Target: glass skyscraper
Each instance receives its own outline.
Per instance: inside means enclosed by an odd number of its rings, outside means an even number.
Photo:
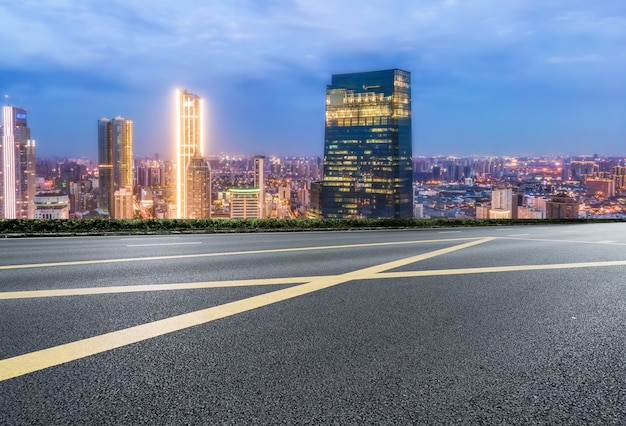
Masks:
[[[133,120],[117,117],[113,119],[103,118],[98,121],[98,150],[100,195],[99,206],[102,210],[108,211],[112,218],[132,218],[132,213],[129,217],[128,209],[120,209],[116,212],[115,191],[120,191],[132,194],[134,185],[133,161]]]
[[[399,69],[332,75],[332,84],[327,86],[326,97],[326,115],[324,157],[324,171],[322,189],[322,215],[327,218],[412,218],[412,147],[410,73]]]
[[[27,121],[27,111],[22,108],[5,105],[2,110],[2,120],[0,127],[0,218],[14,218],[21,219],[34,218],[35,174],[35,141],[30,139],[30,131]]]

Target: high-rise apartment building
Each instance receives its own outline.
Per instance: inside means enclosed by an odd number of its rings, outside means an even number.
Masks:
[[[27,111],[22,108],[4,105],[0,127],[0,218],[16,218],[21,219],[34,218],[35,207],[34,203],[35,191],[35,141],[30,139],[30,131],[27,121]]]
[[[133,121],[119,116],[113,119],[103,118],[98,121],[98,150],[99,172],[99,185],[100,189],[99,208],[109,212],[110,218],[132,218],[133,214],[129,212],[128,208],[119,208],[116,212],[116,207],[124,204],[116,203],[115,192],[123,189],[125,194],[132,194],[134,185],[133,160]]]
[[[326,115],[322,196],[322,216],[329,218],[356,217],[369,218],[412,218],[412,164],[411,95],[410,73],[399,69],[379,71],[333,75],[326,92]]]
[[[199,96],[184,90],[176,90],[176,124],[177,180],[176,184],[177,188],[177,218],[188,218],[188,212],[198,210],[196,207],[187,205],[194,200],[186,197],[187,191],[186,187],[187,183],[187,178],[186,174],[187,168],[196,154],[203,156],[204,126],[204,121],[203,100]]]
[[[579,205],[576,199],[563,194],[552,195],[549,201],[546,202],[546,219],[559,219],[557,218],[576,219],[579,217]]]

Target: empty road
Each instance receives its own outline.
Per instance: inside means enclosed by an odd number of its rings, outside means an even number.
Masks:
[[[380,231],[170,235],[0,239],[0,424],[532,424],[626,424],[626,223],[595,224]]]

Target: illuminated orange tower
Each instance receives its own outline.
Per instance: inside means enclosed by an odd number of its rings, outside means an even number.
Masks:
[[[188,210],[186,196],[186,169],[196,154],[203,156],[204,126],[203,119],[204,111],[203,100],[199,96],[184,90],[176,90],[176,121],[177,181],[177,218],[186,218]]]

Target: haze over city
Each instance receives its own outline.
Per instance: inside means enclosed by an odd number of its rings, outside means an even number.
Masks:
[[[598,2],[557,0],[548,3],[532,1],[364,1],[341,0],[333,2],[297,1],[168,2],[110,1],[104,8],[99,2],[69,1],[48,2],[23,1],[0,5],[0,29],[6,50],[0,59],[0,89],[7,103],[28,109],[32,137],[37,140],[37,156],[97,156],[96,122],[101,117],[123,116],[134,120],[134,155],[172,155],[174,89],[187,88],[207,99],[207,153],[290,155],[322,155],[323,148],[325,89],[333,74],[400,67],[412,72],[413,155],[529,154],[536,155],[596,153],[602,155],[620,155],[626,152],[626,52],[626,4],[620,0]]]

